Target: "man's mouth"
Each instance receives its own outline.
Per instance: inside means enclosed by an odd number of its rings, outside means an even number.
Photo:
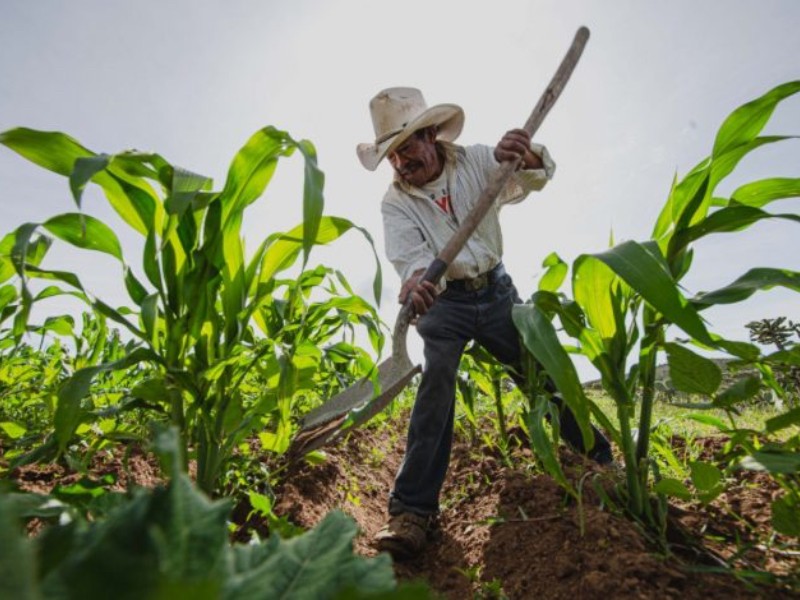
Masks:
[[[410,163],[404,166],[402,170],[400,171],[400,175],[404,178],[412,174],[418,170],[422,165],[418,162],[413,162],[415,163]]]

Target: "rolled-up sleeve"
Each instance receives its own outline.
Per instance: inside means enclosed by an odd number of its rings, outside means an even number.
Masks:
[[[540,191],[555,174],[556,165],[546,147],[540,144],[531,142],[531,151],[542,159],[543,168],[537,169],[520,169],[513,174],[498,200],[499,204],[512,204],[522,201],[531,191]]]

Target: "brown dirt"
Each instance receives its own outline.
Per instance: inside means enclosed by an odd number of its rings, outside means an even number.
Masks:
[[[767,476],[743,472],[715,502],[705,507],[692,502],[670,505],[670,536],[675,542],[671,555],[665,557],[633,522],[601,503],[597,489],[612,490],[614,476],[564,449],[561,457],[569,476],[582,491],[580,504],[569,497],[552,479],[535,466],[530,450],[522,442],[516,445],[507,463],[484,446],[457,439],[442,498],[442,513],[436,538],[418,559],[394,565],[399,581],[424,580],[435,592],[448,599],[485,598],[527,599],[668,598],[715,600],[741,598],[800,598],[798,587],[756,587],[752,581],[715,571],[724,559],[742,569],[791,578],[796,584],[800,575],[800,556],[764,545],[770,533],[769,505],[779,490]],[[362,531],[355,541],[355,551],[368,557],[377,554],[370,541],[386,519],[387,495],[402,458],[405,420],[401,417],[386,425],[356,431],[339,445],[326,449],[327,460],[315,466],[302,462],[290,466],[277,491],[276,513],[303,527],[314,527],[331,509],[339,508],[353,517]],[[131,482],[150,487],[162,481],[156,461],[139,451],[129,451],[124,459],[112,453],[100,453],[92,463],[91,476],[115,475],[114,489],[123,489]],[[80,478],[56,465],[28,466],[9,474],[23,489],[44,493]],[[242,526],[234,539],[248,540],[250,529],[266,535],[266,523],[247,519],[246,507],[238,506],[232,518]],[[704,440],[708,456],[718,452],[723,442],[711,438]]]
[[[781,555],[755,543],[769,534],[769,503],[778,489],[767,477],[745,474],[709,507],[688,503],[670,506],[670,537],[679,536],[669,557],[659,552],[632,521],[602,506],[594,485],[609,491],[613,486],[613,475],[564,450],[561,457],[575,484],[582,482],[582,503],[571,500],[549,476],[534,468],[530,450],[521,445],[513,453],[510,467],[496,454],[457,439],[442,497],[443,505],[438,536],[417,560],[394,564],[399,580],[424,580],[443,597],[451,599],[505,597],[511,599],[670,598],[712,600],[718,598],[799,598],[798,589],[759,587],[726,573],[709,572],[721,566],[720,557],[733,561],[738,567],[797,577],[800,572],[799,557]],[[377,553],[370,541],[386,519],[387,495],[402,457],[404,436],[385,427],[354,432],[345,442],[327,450],[327,461],[320,465],[297,464],[278,493],[277,511],[303,527],[313,526],[331,509],[340,508],[357,520],[362,532],[354,544],[357,552],[371,557]],[[715,536],[701,545],[686,537],[688,532],[698,537],[704,532]],[[749,542],[751,548],[737,559],[734,554]],[[717,447],[721,442],[710,442],[709,447]],[[405,427],[402,418],[396,426]]]

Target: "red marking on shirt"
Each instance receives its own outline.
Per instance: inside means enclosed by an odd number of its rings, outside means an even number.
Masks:
[[[446,214],[451,215],[453,214],[450,195],[449,194],[440,197],[434,201],[439,208]]]

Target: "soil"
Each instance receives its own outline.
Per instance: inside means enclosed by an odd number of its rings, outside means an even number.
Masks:
[[[536,599],[653,598],[697,599],[768,598],[800,598],[800,589],[787,582],[800,576],[800,554],[782,554],[764,544],[771,532],[769,506],[779,489],[766,475],[742,472],[736,481],[729,481],[727,491],[706,508],[698,503],[670,504],[668,535],[672,542],[667,554],[632,521],[601,502],[602,490],[612,492],[618,474],[589,462],[564,448],[561,457],[569,478],[582,490],[580,503],[571,499],[552,478],[536,467],[527,444],[518,441],[507,464],[498,453],[457,438],[442,496],[442,509],[436,538],[416,560],[394,564],[398,580],[424,580],[444,599],[483,598]],[[355,519],[363,533],[355,541],[355,551],[368,557],[378,554],[371,541],[386,519],[387,495],[403,456],[405,422],[401,417],[392,426],[357,431],[337,446],[326,450],[327,460],[320,465],[298,464],[278,492],[278,512],[306,528],[315,524],[330,510],[339,507]],[[759,585],[722,567],[726,561],[742,570],[766,573],[782,578],[782,585]],[[725,440],[709,438],[701,441],[710,455],[720,450]]]
[[[424,580],[437,595],[447,599],[496,598],[522,599],[667,598],[673,599],[800,598],[800,553],[782,549],[790,540],[770,539],[769,506],[779,489],[767,476],[743,472],[728,483],[727,491],[706,507],[696,503],[672,503],[669,507],[670,552],[666,553],[640,527],[602,499],[612,493],[619,474],[590,463],[564,448],[560,456],[568,476],[581,491],[578,503],[538,467],[520,432],[512,432],[512,450],[506,459],[482,444],[456,438],[449,472],[442,494],[442,509],[435,537],[418,558],[393,564],[398,581]],[[387,495],[403,456],[405,419],[401,416],[381,426],[357,430],[339,444],[325,449],[326,460],[315,465],[302,461],[288,466],[277,490],[276,513],[305,528],[312,527],[334,508],[351,515],[361,530],[353,549],[365,557],[378,554],[371,541],[386,519]],[[92,477],[111,474],[120,490],[130,482],[151,486],[163,481],[154,460],[139,451],[128,451],[124,460],[103,452],[93,462]],[[27,466],[10,474],[22,488],[42,493],[79,478],[56,466]],[[251,530],[267,534],[266,523],[246,520],[247,510],[239,505],[232,516],[240,526],[233,539],[249,540]],[[702,440],[709,456],[719,451],[724,440],[709,438]],[[722,567],[726,562],[736,566],[738,575]]]

